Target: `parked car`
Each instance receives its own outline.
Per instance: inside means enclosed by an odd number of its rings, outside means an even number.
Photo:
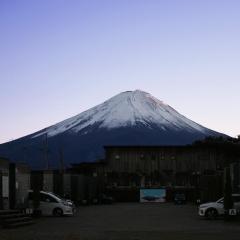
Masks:
[[[215,202],[211,202],[199,205],[198,213],[199,215],[200,216],[208,218],[213,219],[224,214],[224,199],[223,197],[221,198]],[[232,196],[234,204],[233,208],[237,209],[237,211],[240,211],[240,194],[232,194]]]
[[[54,193],[50,192],[49,193],[67,202],[69,205],[70,206],[72,207],[74,211],[76,210],[76,206],[73,201],[69,199],[69,196],[66,196],[62,197]]]
[[[70,216],[74,214],[74,207],[73,203],[68,200],[61,198],[53,193],[49,192],[40,191],[40,195],[39,204],[40,202],[38,209],[41,213],[41,215],[50,215],[57,216],[70,215]],[[33,191],[29,191],[28,197],[29,205],[30,208],[33,208],[33,200],[34,196],[33,195]]]
[[[186,204],[186,195],[183,193],[176,193],[174,196],[174,203],[177,204]]]

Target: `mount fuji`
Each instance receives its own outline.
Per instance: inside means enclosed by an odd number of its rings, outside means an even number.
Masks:
[[[0,155],[8,157],[14,161],[25,161],[34,169],[43,169],[46,165],[46,154],[51,168],[55,168],[59,167],[60,157],[66,166],[75,163],[96,161],[104,157],[103,145],[142,145],[146,146],[153,145],[181,145],[190,144],[195,141],[210,136],[221,136],[222,134],[206,128],[187,118],[179,113],[168,105],[154,97],[150,94],[139,90],[121,93],[98,105],[73,117],[46,128],[35,133],[7,143],[0,145]]]

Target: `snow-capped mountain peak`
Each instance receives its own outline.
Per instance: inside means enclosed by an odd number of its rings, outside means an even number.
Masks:
[[[43,169],[45,166],[42,158],[41,149],[48,149],[52,168],[57,168],[59,165],[59,154],[60,150],[64,154],[65,164],[69,165],[73,163],[88,162],[96,161],[105,157],[104,146],[112,145],[117,146],[149,146],[180,145],[191,144],[197,140],[203,139],[208,136],[226,136],[222,134],[204,127],[190,120],[179,113],[168,105],[149,94],[140,90],[122,92],[99,105],[98,105],[71,118],[65,120],[42,130],[11,142],[0,145],[0,154],[16,161],[24,155],[26,159],[34,169]],[[23,151],[27,151],[26,155]]]
[[[115,128],[136,126],[137,125],[141,125],[148,128],[157,127],[163,130],[169,129],[178,131],[183,129],[190,132],[195,131],[200,132],[204,134],[208,129],[207,129],[183,116],[171,107],[148,93],[140,90],[136,90],[134,91],[128,91],[121,93],[94,107],[75,116],[43,130],[34,135],[33,138],[40,136],[47,133],[49,137],[57,135],[66,132],[80,134],[87,134],[89,128],[96,126],[99,128],[113,129]]]

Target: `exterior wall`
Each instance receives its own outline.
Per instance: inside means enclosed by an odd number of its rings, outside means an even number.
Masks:
[[[230,171],[232,186],[232,191],[235,193],[239,193],[240,191],[240,161],[236,161],[236,162],[230,164]]]
[[[4,158],[0,158],[0,209],[8,209],[9,207],[9,162],[8,160]]]
[[[223,172],[225,160],[223,156],[219,150],[211,147],[189,146],[157,146],[153,147],[147,146],[111,146],[105,147],[106,153],[106,159],[107,165],[105,169],[106,181],[106,185],[109,187],[130,187],[134,188],[147,187],[165,187],[173,189],[179,189],[179,187],[193,191],[190,195],[197,199],[201,197],[207,200],[212,200],[222,195],[223,187]]]
[[[178,147],[171,146],[167,147],[106,147],[106,159],[108,163],[108,167],[109,171],[124,172],[133,173],[140,172],[144,172],[145,174],[149,174],[155,171],[171,171],[175,173],[178,172],[187,172],[191,171],[198,172],[196,171],[202,172],[211,170],[215,171],[218,165],[223,168],[223,160],[225,159],[220,159],[214,149],[200,148],[188,146]]]
[[[70,196],[73,201],[77,204],[83,204],[85,200],[87,204],[88,203],[93,203],[93,200],[98,199],[99,199],[100,194],[104,192],[103,182],[101,178],[99,177],[89,176],[85,176],[81,174],[71,174],[71,194]]]
[[[30,169],[27,165],[23,164],[18,164],[20,165],[16,165],[16,206],[21,206],[25,203],[28,196],[28,190],[30,190]]]
[[[16,163],[11,163],[10,166],[10,182],[9,186],[10,192],[10,208],[14,209],[15,208],[25,208],[24,203],[25,205],[28,195],[28,191],[31,187],[30,182],[30,169],[26,164]]]
[[[43,171],[32,171],[31,174],[31,189],[36,189],[44,191],[51,192],[55,193],[61,196],[70,195],[71,193],[71,174],[67,173],[59,173],[59,171],[45,170]]]
[[[41,190],[49,192],[53,192],[53,171],[49,170],[45,170],[47,171],[43,171],[43,189]]]
[[[31,176],[30,180],[31,184],[31,190],[35,190],[33,189],[39,190],[39,191],[43,189],[43,172],[41,171],[31,171]]]
[[[82,200],[86,199],[87,186],[86,183],[86,177],[82,175],[74,174],[72,174],[71,177],[71,197],[76,203],[80,204],[82,201]]]
[[[66,174],[63,175],[63,191],[64,195],[66,198],[70,198],[71,196],[71,174],[66,173]]]

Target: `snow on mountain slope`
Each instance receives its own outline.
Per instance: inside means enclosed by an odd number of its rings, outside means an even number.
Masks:
[[[191,144],[197,140],[203,139],[208,136],[224,136],[224,135],[204,127],[188,119],[176,111],[171,107],[147,93],[142,91],[137,90],[130,92],[124,92],[115,96],[101,104],[73,117],[37,132],[4,144],[0,144],[0,155],[8,158],[16,162],[24,160],[34,169],[43,169],[46,167],[45,158],[45,154],[42,149],[48,148],[49,156],[49,166],[53,169],[59,168],[59,162],[60,148],[64,156],[64,163],[67,167],[74,163],[88,162],[92,162],[105,158],[104,146],[108,145],[123,146],[147,146],[180,145]]]
[[[205,135],[210,130],[188,119],[166,104],[154,97],[150,94],[139,90],[134,91],[129,91],[121,93],[115,96],[101,104],[94,107],[80,114],[43,130],[32,136],[33,139],[47,133],[49,137],[55,136],[66,132],[76,134],[87,134],[87,128],[88,128],[97,124],[99,128],[113,129],[115,128],[135,126],[141,124],[148,128],[152,128],[152,126],[161,128],[163,130],[172,130],[177,131],[184,130],[190,132],[199,132]]]

